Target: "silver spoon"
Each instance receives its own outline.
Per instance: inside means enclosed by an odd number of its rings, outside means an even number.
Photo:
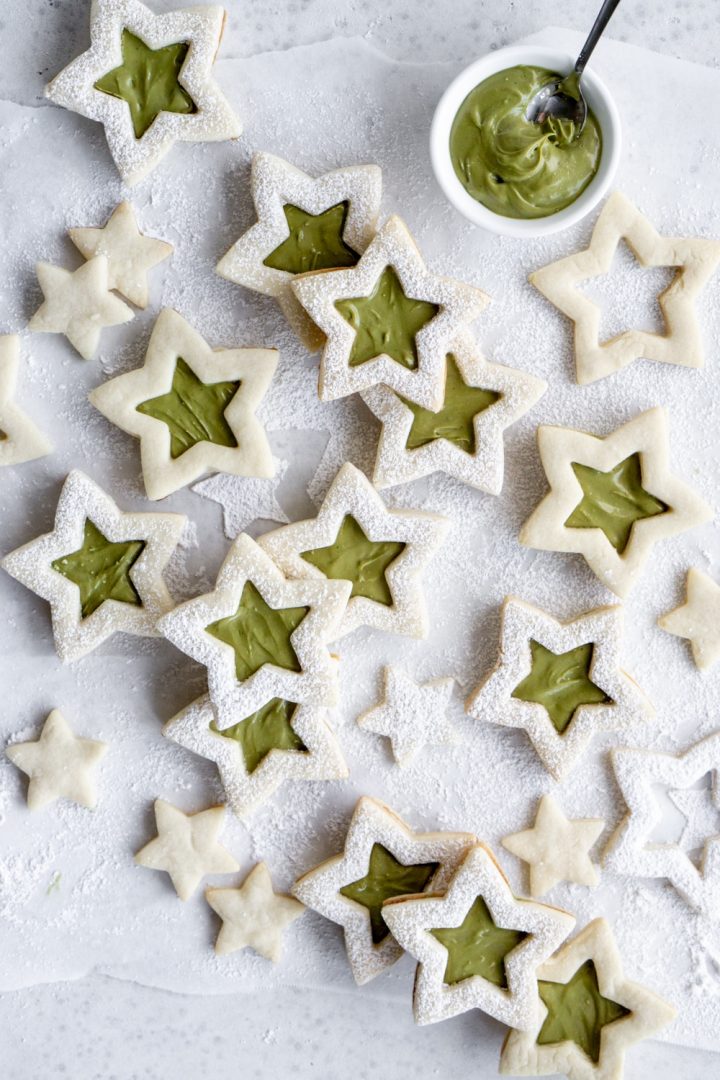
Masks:
[[[541,88],[530,102],[526,111],[526,118],[531,122],[542,124],[549,116],[571,120],[575,125],[577,138],[580,135],[587,119],[588,108],[580,86],[581,78],[587,63],[620,0],[605,0],[601,8],[589,35],[582,48],[572,72],[561,79],[554,79]]]

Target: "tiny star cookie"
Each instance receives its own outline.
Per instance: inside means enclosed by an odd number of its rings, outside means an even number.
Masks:
[[[447,745],[457,742],[457,735],[446,715],[455,680],[451,678],[441,678],[419,685],[402,670],[388,666],[384,673],[384,700],[359,717],[357,723],[364,730],[388,737],[391,742],[393,756],[399,765],[405,765],[425,746]]]
[[[677,1011],[652,991],[625,978],[622,961],[609,924],[599,917],[588,924],[538,969],[539,1015],[533,1029],[523,1032],[514,1029],[508,1033],[502,1051],[499,1070],[502,1075],[541,1076],[561,1074],[571,1080],[623,1080],[625,1053],[632,1045],[655,1034],[674,1019]]]
[[[144,867],[167,872],[180,900],[187,901],[195,891],[203,877],[208,875],[233,873],[239,869],[239,865],[233,856],[217,842],[224,821],[225,809],[222,805],[192,814],[187,814],[165,800],[157,799],[154,804],[157,832],[157,836],[142,848],[135,856],[135,862]]]
[[[328,860],[299,878],[291,890],[305,905],[343,927],[348,958],[354,978],[359,985],[367,983],[397,961],[402,954],[402,948],[392,936],[384,919],[384,903],[388,898],[427,890],[444,891],[467,851],[478,840],[470,834],[444,832],[415,833],[387,806],[375,799],[363,796],[357,803],[348,831],[343,853]]]
[[[419,962],[415,979],[413,1003],[415,1022],[422,1025],[444,1020],[476,1008],[512,1027],[530,1031],[535,1025],[537,1012],[536,970],[573,930],[575,917],[556,908],[515,897],[490,851],[480,843],[469,851],[442,896],[435,888],[426,896],[399,897],[385,902],[381,914],[399,944]]]
[[[152,331],[144,366],[103,383],[88,395],[92,404],[117,426],[140,439],[143,476],[148,498],[160,500],[212,470],[244,476],[272,477],[276,467],[265,432],[255,413],[277,369],[277,350],[248,348],[213,350],[179,313],[167,308],[160,312]]]
[[[224,140],[237,137],[242,129],[211,73],[223,30],[226,12],[219,6],[194,6],[157,15],[138,0],[93,0],[90,15],[90,48],[60,72],[44,89],[49,101],[104,124],[108,147],[123,180],[132,185],[152,171],[176,141],[199,142]]]
[[[210,698],[215,709],[217,725],[222,731],[253,713],[274,698],[318,706],[335,704],[338,696],[337,664],[328,651],[325,643],[334,639],[351,590],[348,582],[306,579],[289,581],[253,539],[242,533],[232,545],[220,569],[214,591],[179,605],[160,620],[158,628],[177,648],[207,667]]]
[[[619,668],[623,627],[623,613],[620,605],[595,609],[563,624],[545,612],[512,596],[503,605],[499,663],[496,669],[473,691],[466,705],[467,712],[476,719],[525,730],[544,766],[557,781],[565,777],[585,750],[595,732],[620,730],[624,736],[639,731],[655,712],[650,702],[631,677]]]
[[[324,341],[323,335],[293,294],[290,283],[298,273],[354,266],[374,236],[380,204],[382,180],[381,169],[374,165],[353,166],[336,169],[315,179],[273,154],[262,152],[253,156],[251,170],[251,189],[258,220],[232,247],[216,266],[218,274],[231,282],[276,298],[290,325],[310,350],[318,349]]]
[[[603,856],[603,866],[611,871],[633,877],[666,878],[691,907],[710,918],[716,918],[720,899],[720,833],[706,837],[699,868],[678,843],[656,843],[649,838],[662,817],[662,810],[654,792],[656,786],[686,790],[707,774],[712,774],[714,804],[720,809],[718,774],[720,767],[720,731],[693,745],[682,755],[638,749],[616,749],[611,752],[611,759],[617,782],[628,809],[627,814],[609,841]]]
[[[215,945],[215,952],[219,955],[227,955],[235,951],[249,947],[268,960],[277,963],[281,958],[283,935],[287,927],[304,913],[304,905],[292,897],[274,892],[270,874],[265,864],[261,861],[253,868],[240,888],[208,888],[205,893],[208,904],[222,918],[222,926]]]
[[[365,403],[382,424],[373,478],[375,485],[380,488],[406,483],[440,471],[482,491],[498,495],[502,488],[504,467],[503,432],[535,404],[546,390],[546,382],[523,372],[486,361],[469,334],[459,333],[445,359],[445,381],[444,402],[438,411],[429,410],[408,400],[384,385],[373,386],[361,394]]]
[[[519,540],[526,546],[542,550],[580,553],[603,584],[619,596],[626,597],[656,542],[711,520],[713,512],[705,502],[669,470],[667,416],[663,408],[655,408],[642,413],[604,438],[567,428],[541,425],[537,430],[540,456],[551,489],[521,529]]]
[[[696,568],[690,568],[687,575],[686,590],[686,600],[684,604],[660,617],[658,621],[658,626],[670,633],[689,640],[695,665],[701,670],[706,670],[713,666],[720,657],[720,586],[707,575]]]
[[[255,712],[224,731],[218,729],[209,695],[203,695],[165,724],[163,734],[173,742],[216,763],[228,805],[238,817],[247,818],[287,781],[328,781],[347,777],[348,771],[340,746],[327,721],[328,710],[274,698]]]
[[[32,421],[14,401],[14,397],[20,360],[19,338],[15,335],[0,335],[0,467],[15,465],[35,460],[50,453],[53,447]]]
[[[708,837],[713,836],[720,830],[720,808],[714,784],[712,788],[703,787],[674,790],[668,790],[667,795],[685,817],[686,821],[680,839],[683,849],[687,852],[701,851]]]
[[[214,475],[192,486],[194,492],[219,504],[222,508],[224,531],[227,538],[233,540],[256,520],[264,520],[287,524],[290,519],[277,500],[277,489],[287,469],[287,461],[275,460],[275,475],[270,479],[263,479],[231,476],[224,473]]]
[[[643,358],[694,368],[702,367],[704,359],[702,339],[694,302],[720,262],[720,242],[704,239],[665,238],[660,236],[649,222],[624,195],[615,191],[607,201],[595,225],[589,247],[530,274],[530,282],[575,324],[575,353],[578,384],[587,384],[617,372],[635,360]],[[577,288],[582,282],[608,273],[620,240],[625,240],[642,267],[673,267],[676,276],[658,299],[666,330],[663,334],[631,329],[603,342],[599,341],[601,309]]]
[[[140,232],[131,204],[124,200],[115,209],[103,228],[80,227],[68,229],[68,236],[87,261],[101,254],[108,259],[108,287],[117,291],[138,307],[145,309],[148,302],[147,272],[172,254],[173,246],[161,240],[146,236]]]
[[[28,327],[32,332],[62,333],[84,359],[91,359],[98,348],[102,328],[129,322],[134,316],[133,310],[109,290],[108,260],[104,255],[97,255],[73,272],[51,264],[42,262],[37,264],[36,271],[45,300],[29,322]]]
[[[118,631],[144,636],[158,636],[157,620],[175,604],[161,575],[184,530],[186,518],[179,514],[122,512],[102,489],[77,469],[69,473],[61,492],[56,511],[54,529],[5,556],[0,564],[10,575],[50,603],[55,644],[60,659],[66,662],[81,658]]]
[[[337,634],[339,638],[361,626],[418,637],[427,636],[428,619],[421,579],[422,571],[447,534],[449,522],[439,515],[413,510],[390,511],[362,472],[349,462],[340,467],[315,518],[287,525],[263,535],[258,543],[287,576],[346,581],[351,585],[350,599]]]
[[[503,846],[530,866],[530,895],[534,898],[540,898],[560,882],[570,882],[593,888],[598,884],[599,878],[598,872],[590,857],[590,850],[603,830],[605,823],[603,819],[568,819],[551,795],[545,795],[540,800],[534,825],[531,829],[512,834],[502,839]]]
[[[446,356],[460,329],[475,319],[489,302],[489,297],[479,288],[429,272],[408,230],[399,217],[394,216],[380,229],[355,267],[297,275],[292,281],[294,294],[327,338],[320,363],[319,396],[327,402],[383,383],[416,404],[435,410],[442,408],[445,394]]]
[[[38,810],[59,798],[66,798],[88,808],[94,808],[98,800],[94,776],[94,770],[109,748],[105,743],[76,736],[58,709],[54,709],[47,717],[38,741],[11,744],[4,751],[12,763],[29,777],[27,803],[29,810]]]

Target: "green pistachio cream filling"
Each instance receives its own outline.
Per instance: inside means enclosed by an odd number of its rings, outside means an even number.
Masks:
[[[483,898],[478,896],[459,927],[433,929],[429,932],[447,949],[448,956],[444,978],[445,984],[452,985],[474,976],[478,976],[491,982],[498,987],[507,988],[505,959],[528,935],[522,931],[497,927]]]
[[[300,553],[303,559],[316,567],[329,578],[351,581],[352,585],[351,597],[362,596],[386,606],[392,606],[393,600],[385,572],[406,547],[402,542],[386,541],[376,542],[369,540],[356,519],[346,514],[333,545]]]
[[[634,453],[606,473],[582,464],[573,463],[572,468],[583,491],[583,498],[565,522],[565,527],[580,528],[600,528],[610,543],[620,555],[624,552],[630,540],[633,526],[635,522],[667,512],[669,507],[646,490],[642,484],[642,468],[640,454]]]
[[[201,441],[233,449],[239,445],[225,417],[225,411],[241,386],[241,381],[225,381],[208,384],[201,381],[182,358],[177,358],[170,392],[140,403],[136,411],[165,423],[170,431],[171,444],[170,451],[172,459],[176,459]]]
[[[269,606],[253,583],[248,580],[244,587],[236,614],[224,618],[206,627],[206,632],[233,649],[235,656],[236,678],[241,682],[249,678],[266,663],[294,672],[302,670],[290,638],[310,610],[306,607],[273,609]]]
[[[403,865],[382,844],[376,843],[372,847],[367,875],[341,888],[340,894],[367,908],[370,916],[373,944],[379,944],[390,934],[381,912],[383,903],[394,897],[424,892],[438,868],[438,863]]]
[[[288,237],[264,259],[264,266],[294,274],[355,266],[360,256],[342,239],[350,204],[346,200],[316,215],[305,211],[291,204],[286,204],[283,208],[289,231]]]
[[[537,641],[531,639],[530,644],[532,664],[530,673],[512,692],[512,698],[543,705],[559,735],[564,734],[577,709],[583,705],[608,703],[612,700],[590,679],[594,645],[590,643],[582,645],[565,653],[555,654]]]
[[[602,152],[602,135],[598,122],[591,109],[580,132],[573,121],[549,117],[539,124],[526,120],[527,108],[536,93],[558,74],[541,67],[521,65],[500,71],[481,82],[465,98],[454,119],[450,136],[450,155],[455,172],[466,191],[476,200],[497,214],[511,218],[530,219],[552,215],[573,203],[589,184],[597,172]]]
[[[414,403],[400,395],[402,402],[413,412],[413,421],[406,440],[406,449],[416,449],[443,438],[470,455],[475,454],[476,446],[474,418],[500,399],[501,394],[467,384],[463,379],[454,356],[448,353],[446,360],[446,377],[444,403],[440,410],[434,412]]]
[[[292,726],[292,720],[297,708],[297,704],[275,697],[250,716],[223,730],[218,729],[214,719],[209,726],[215,734],[235,741],[239,744],[248,773],[253,773],[272,750],[307,752],[307,748]]]
[[[93,86],[96,90],[125,101],[129,107],[136,139],[141,139],[161,112],[192,114],[197,112],[196,105],[179,80],[189,49],[189,43],[179,42],[154,50],[148,47],[144,41],[125,28],[121,38],[122,64],[101,77]]]
[[[539,994],[548,1012],[537,1039],[539,1045],[559,1044],[570,1041],[575,1043],[595,1065],[600,1061],[601,1047],[601,1035],[603,1028],[629,1015],[631,1011],[600,993],[596,970],[592,960],[588,960],[576,972],[567,984],[551,982],[542,980],[538,983]]]
[[[131,571],[146,546],[143,541],[112,542],[108,540],[92,521],[86,518],[82,547],[76,551],[51,562],[52,569],[61,574],[77,586],[80,594],[81,616],[84,620],[94,613],[106,600],[114,600],[142,607],[142,601],[130,577]]]

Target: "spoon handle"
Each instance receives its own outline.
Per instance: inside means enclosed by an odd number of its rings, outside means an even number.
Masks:
[[[594,24],[580,52],[574,69],[578,76],[582,74],[589,59],[617,6],[621,0],[604,0]]]

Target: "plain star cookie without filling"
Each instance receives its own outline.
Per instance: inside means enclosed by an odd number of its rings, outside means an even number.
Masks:
[[[403,671],[395,667],[387,666],[384,673],[384,696],[383,701],[357,718],[357,723],[363,730],[387,737],[390,741],[394,758],[399,765],[406,765],[424,746],[438,746],[454,744],[458,741],[458,736],[446,715],[454,684],[454,678],[439,678],[420,685]]]
[[[260,152],[253,156],[251,170],[251,189],[258,221],[238,239],[217,265],[217,273],[225,279],[276,299],[290,325],[310,350],[322,346],[324,336],[294,296],[290,283],[297,273],[355,265],[373,237],[379,211],[382,182],[381,170],[375,165],[352,166],[335,169],[317,178],[311,177],[288,162],[270,153]]]
[[[390,511],[365,475],[349,462],[341,467],[331,485],[315,518],[289,524],[265,534],[259,540],[260,546],[288,577],[349,581],[352,591],[337,636],[341,637],[361,626],[417,637],[427,636],[429,625],[421,574],[447,534],[450,522],[439,515],[417,510]]]
[[[571,1080],[623,1080],[625,1052],[634,1044],[653,1035],[675,1018],[676,1010],[653,992],[625,978],[621,958],[609,924],[601,917],[586,925],[574,939],[567,943],[538,969],[540,1003],[538,1020],[529,1032],[514,1030],[508,1033],[502,1051],[499,1071],[502,1075],[535,1076],[561,1074]],[[571,1010],[568,1026],[562,1021],[574,991],[566,989],[573,984],[578,987],[582,1011],[577,1017]]]
[[[213,874],[228,874],[239,870],[239,865],[235,859],[218,841],[225,817],[225,807],[217,806],[188,815],[162,798],[154,802],[157,836],[136,853],[135,860],[141,866],[168,873],[179,898],[186,902],[195,891],[203,877]]]
[[[223,956],[248,947],[275,964],[281,959],[283,935],[288,926],[304,913],[304,905],[292,897],[274,892],[270,874],[265,864],[261,861],[253,868],[240,888],[208,888],[205,893],[206,900],[223,922],[215,946],[215,953]]]
[[[544,611],[511,596],[503,604],[499,664],[489,677],[474,690],[466,705],[467,712],[476,719],[525,730],[544,766],[557,781],[563,778],[577,762],[596,732],[621,731],[624,737],[637,733],[654,714],[652,704],[634,681],[620,668],[623,625],[623,612],[620,606],[597,608],[563,624]]]
[[[658,626],[674,635],[688,639],[690,643],[694,662],[698,669],[706,670],[713,666],[720,657],[720,586],[706,574],[696,568],[690,568],[687,575],[685,603],[662,616],[658,620]]]
[[[97,349],[103,328],[126,323],[134,317],[132,309],[109,290],[108,261],[104,255],[97,255],[73,272],[51,264],[42,262],[37,264],[37,275],[45,300],[27,325],[32,332],[63,334],[84,359],[91,359]]]
[[[599,882],[598,872],[590,857],[590,850],[603,830],[605,823],[602,819],[568,819],[551,795],[541,797],[533,827],[504,837],[501,842],[506,849],[529,865],[530,895],[534,898],[540,898],[560,882],[570,882],[594,888]]]
[[[148,287],[147,274],[149,270],[169,257],[173,251],[172,244],[144,235],[139,230],[133,209],[130,203],[123,201],[115,209],[103,228],[82,227],[70,228],[67,234],[86,260],[103,254],[108,260],[108,287],[115,290],[138,307],[144,309],[148,302]]]
[[[537,435],[540,456],[551,489],[521,528],[519,539],[525,546],[542,550],[580,553],[604,585],[622,598],[629,592],[656,542],[711,520],[714,512],[686,483],[669,472],[667,415],[664,409],[657,407],[642,413],[607,436],[600,437],[569,428],[540,425]],[[593,484],[600,489],[592,499]]]
[[[117,631],[144,636],[159,636],[157,620],[175,605],[162,575],[187,523],[183,514],[122,512],[107,494],[78,469],[69,474],[63,486],[57,506],[53,532],[41,536],[5,556],[0,564],[10,575],[50,603],[55,644],[60,659],[66,662],[81,658]]]
[[[326,336],[319,372],[319,397],[327,402],[383,383],[410,400],[429,409],[441,409],[445,396],[445,358],[461,328],[475,319],[489,303],[489,297],[479,288],[429,272],[405,224],[395,215],[378,232],[355,267],[297,275],[292,281],[292,288],[299,301]],[[399,339],[392,347],[396,355],[380,351],[396,331]],[[391,322],[380,309],[385,304],[392,315]],[[404,327],[400,315],[407,316]]]
[[[94,770],[109,748],[103,742],[75,736],[59,710],[55,708],[47,718],[37,741],[11,744],[4,751],[12,763],[29,777],[27,804],[30,810],[37,810],[60,798],[66,798],[88,808],[94,808],[98,800],[94,775]]]
[[[277,500],[277,490],[287,469],[287,461],[275,459],[275,475],[270,479],[231,476],[227,474],[216,474],[193,485],[192,490],[202,496],[218,503],[222,508],[224,532],[227,538],[233,540],[250,525],[257,520],[288,523],[290,519]]]
[[[16,335],[0,335],[0,467],[15,465],[35,460],[48,454],[53,450],[51,444],[14,400],[20,358],[19,339]]]
[[[375,799],[363,796],[358,802],[348,829],[343,853],[331,858],[299,878],[291,890],[305,905],[343,927],[348,960],[356,983],[363,986],[397,961],[402,954],[402,948],[391,935],[382,915],[383,901],[390,897],[429,890],[443,891],[471,846],[478,840],[470,834],[443,832],[415,833],[387,806]]]
[[[414,984],[413,1009],[417,1024],[435,1023],[476,1008],[510,1026],[529,1031],[534,1026],[537,1014],[536,971],[573,929],[575,917],[554,907],[515,897],[490,851],[480,843],[469,851],[443,895],[434,889],[432,895],[394,898],[383,905],[382,915],[399,944],[419,962]],[[481,936],[489,945],[479,956],[477,949],[466,949]],[[496,932],[498,939],[490,944]]]
[[[159,500],[211,471],[265,478],[274,476],[275,464],[265,431],[255,414],[276,370],[278,358],[276,350],[247,348],[213,350],[178,312],[168,308],[161,311],[154,325],[143,366],[113,378],[90,392],[89,399],[116,426],[140,439],[143,476],[148,498]]]
[[[219,47],[225,19],[224,8],[214,5],[190,7],[157,15],[138,0],[93,0],[90,13],[90,48],[74,60],[46,86],[45,95],[52,102],[103,124],[109,148],[122,179],[132,185],[152,171],[176,141],[199,142],[224,140],[237,137],[242,129],[212,75],[212,67]],[[134,110],[121,93],[129,88],[136,90]]]
[[[589,247],[530,274],[530,282],[575,323],[575,353],[578,384],[587,384],[619,371],[636,359],[644,358],[695,368],[702,367],[705,355],[694,302],[720,262],[720,242],[706,239],[665,238],[660,236],[649,222],[624,195],[615,191],[607,201],[595,225]],[[625,240],[642,267],[668,267],[675,270],[675,277],[658,299],[667,331],[662,334],[630,329],[604,342],[599,341],[601,309],[577,288],[583,282],[607,273],[620,240]]]

